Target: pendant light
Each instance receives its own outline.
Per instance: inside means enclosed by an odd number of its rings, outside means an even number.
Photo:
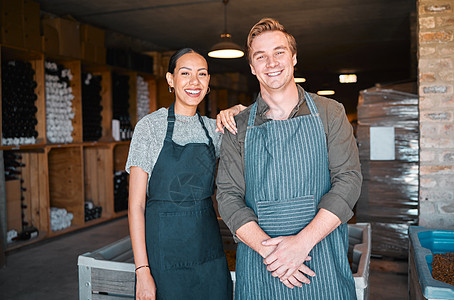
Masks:
[[[221,41],[213,46],[208,54],[209,57],[216,58],[239,58],[245,55],[244,53],[239,45],[235,44],[231,39],[231,35],[227,31],[227,14],[226,9],[228,0],[223,0],[224,6],[224,33],[221,34]]]

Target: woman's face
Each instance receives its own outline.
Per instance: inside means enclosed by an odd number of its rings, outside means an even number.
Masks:
[[[208,73],[208,68],[206,60],[200,55],[196,53],[187,53],[180,57],[177,61],[175,69],[173,74],[169,73],[166,76],[169,86],[174,87],[175,91],[176,101],[181,105],[187,108],[196,107],[202,101],[206,94],[209,84],[210,75]]]

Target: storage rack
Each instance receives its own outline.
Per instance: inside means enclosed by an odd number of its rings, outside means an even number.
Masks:
[[[25,241],[16,241],[7,245],[8,251],[39,241],[93,225],[126,215],[128,211],[114,212],[114,184],[113,180],[114,172],[124,170],[129,148],[129,141],[114,141],[112,137],[112,73],[128,74],[131,78],[129,103],[132,126],[137,123],[135,91],[137,74],[148,82],[150,99],[150,112],[156,110],[156,80],[153,74],[149,74],[68,57],[9,45],[0,44],[0,61],[18,60],[30,62],[35,72],[36,87],[35,92],[38,98],[35,103],[38,109],[36,115],[38,122],[34,129],[39,133],[35,144],[23,145],[0,146],[1,151],[9,150],[21,155],[26,164],[21,170],[24,188],[23,200],[27,205],[27,217],[39,232],[38,237]],[[73,76],[71,87],[75,97],[72,101],[72,108],[75,114],[72,124],[74,129],[72,134],[74,142],[67,144],[52,144],[46,140],[46,113],[44,64],[45,60],[52,60],[70,69]],[[81,82],[82,72],[88,72],[102,76],[101,102],[103,107],[102,114],[102,136],[97,142],[83,142],[82,117],[82,87]],[[50,207],[64,208],[74,215],[71,227],[58,231],[52,231],[50,225]],[[14,203],[20,196],[20,187],[15,180],[3,182],[6,192],[5,206],[15,207]],[[86,199],[92,200],[95,205],[102,207],[102,218],[84,221],[84,203]],[[13,210],[9,209],[7,213],[7,226],[3,230],[4,237],[9,229],[13,229],[14,220],[20,219],[21,209]],[[2,125],[0,121],[0,133]]]

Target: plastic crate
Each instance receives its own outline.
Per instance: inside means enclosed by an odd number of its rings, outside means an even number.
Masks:
[[[412,225],[409,229],[410,244],[409,251],[409,295],[410,299],[454,299],[454,286],[434,279],[432,276],[432,270],[431,265],[433,258],[433,254],[440,253],[454,252],[454,231],[430,229]]]

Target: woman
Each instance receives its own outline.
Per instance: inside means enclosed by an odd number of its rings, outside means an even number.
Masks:
[[[209,78],[207,63],[202,55],[191,49],[186,48],[178,51],[171,57],[166,78],[169,85],[169,91],[175,93],[175,101],[168,109],[162,108],[146,116],[137,123],[131,143],[126,169],[130,173],[129,218],[130,233],[136,269],[136,299],[232,299],[232,284],[224,252],[216,216],[213,207],[211,197],[214,191],[214,179],[216,158],[219,148],[221,135],[216,128],[216,121],[199,115],[196,107],[204,98],[209,88]],[[236,106],[218,116],[218,124],[234,124],[233,115],[238,113],[245,107]]]

